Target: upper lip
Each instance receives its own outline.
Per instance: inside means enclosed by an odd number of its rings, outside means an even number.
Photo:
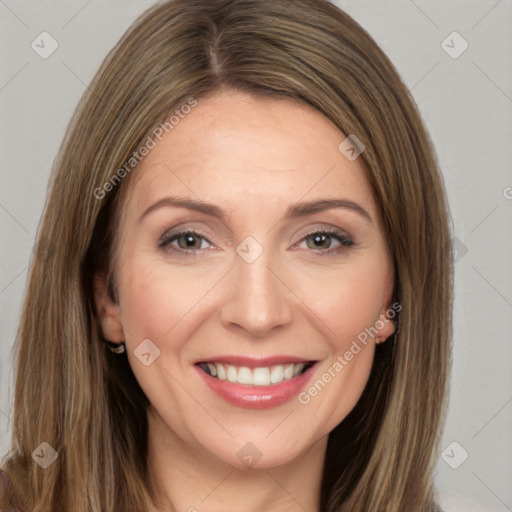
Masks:
[[[206,358],[197,361],[195,364],[204,363],[223,363],[235,366],[252,368],[265,367],[276,365],[291,363],[302,363],[317,362],[314,360],[295,356],[283,355],[279,355],[263,357],[253,357],[229,355],[223,356],[219,355]]]

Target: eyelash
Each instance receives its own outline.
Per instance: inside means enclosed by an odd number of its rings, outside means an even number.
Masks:
[[[330,248],[325,250],[320,249],[311,251],[322,256],[332,256],[353,246],[354,244],[353,240],[341,231],[322,229],[317,229],[307,234],[298,241],[297,244],[306,240],[314,235],[326,235],[334,238],[338,240],[340,245],[333,249]],[[158,247],[179,255],[184,257],[196,255],[202,252],[205,249],[191,249],[189,250],[178,248],[171,246],[171,243],[184,235],[189,235],[198,236],[210,244],[213,245],[204,235],[199,232],[191,230],[184,230],[179,232],[164,234],[161,238],[158,244]]]

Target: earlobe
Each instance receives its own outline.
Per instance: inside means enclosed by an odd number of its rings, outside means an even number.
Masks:
[[[384,343],[388,338],[394,334],[395,328],[394,319],[396,315],[396,311],[388,305],[388,306],[382,309],[380,313],[379,318],[376,323],[375,326],[378,332],[375,338],[376,344]]]
[[[97,316],[104,338],[109,341],[116,342],[123,342],[125,338],[121,322],[120,309],[118,304],[113,301],[108,292],[107,278],[105,274],[98,274],[94,276],[94,292],[96,311]]]
[[[398,313],[401,309],[401,305],[395,301],[392,305],[394,284],[394,273],[390,262],[389,272],[386,275],[385,292],[381,309],[379,314],[379,318],[376,322],[375,327],[377,330],[377,334],[374,341],[378,344],[384,343],[387,339],[393,335],[395,331],[395,320]]]

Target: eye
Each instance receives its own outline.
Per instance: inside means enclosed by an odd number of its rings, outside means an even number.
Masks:
[[[323,230],[318,230],[311,233],[302,239],[301,243],[305,243],[307,248],[326,254],[334,253],[354,245],[354,241],[343,232]]]
[[[164,234],[157,245],[161,248],[166,248],[178,252],[186,252],[194,254],[198,251],[206,249],[210,243],[204,236],[197,232],[188,230],[189,231],[185,231],[174,233]]]
[[[214,247],[208,239],[200,233],[192,230],[184,230],[186,231],[166,233],[162,236],[158,243],[159,248],[174,252],[183,255],[193,255],[211,246]],[[299,246],[305,242],[307,249],[311,249],[320,254],[331,254],[336,253],[354,245],[354,243],[351,238],[341,231],[323,230],[316,230],[307,235],[300,241]]]

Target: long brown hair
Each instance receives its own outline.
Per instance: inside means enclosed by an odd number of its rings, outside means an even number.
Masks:
[[[15,348],[16,368],[12,448],[2,461],[23,506],[33,511],[92,512],[143,511],[154,494],[146,464],[147,438],[146,399],[125,358],[106,351],[94,308],[92,279],[96,272],[110,272],[117,243],[115,237],[123,197],[134,171],[126,164],[173,111],[225,88],[305,103],[333,122],[345,134],[355,134],[366,146],[362,155],[380,212],[395,271],[394,300],[402,306],[393,338],[377,347],[370,380],[354,410],[329,436],[322,482],[321,512],[433,512],[439,510],[433,495],[432,473],[445,412],[451,336],[452,270],[448,207],[435,153],[414,102],[390,61],[368,34],[353,19],[325,0],[170,0],[148,10],[132,26],[106,58],[73,115],[55,165],[49,196],[39,232]],[[58,459],[45,470],[35,463],[31,453],[44,441],[58,453]],[[111,279],[110,294],[115,297],[115,281]]]

